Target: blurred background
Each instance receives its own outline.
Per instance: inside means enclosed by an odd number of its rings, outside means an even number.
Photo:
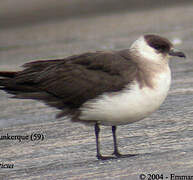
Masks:
[[[14,67],[24,62],[38,58],[48,58],[61,57],[85,51],[92,51],[102,49],[111,49],[128,48],[132,41],[142,34],[147,33],[157,33],[167,37],[175,41],[174,43],[180,44],[182,40],[189,39],[189,34],[192,29],[192,12],[193,4],[192,0],[162,0],[158,1],[150,0],[104,0],[94,0],[96,1],[84,0],[56,1],[48,0],[33,0],[29,1],[23,0],[1,0],[0,5],[0,69],[9,68]],[[11,66],[6,67],[10,62]]]
[[[0,158],[3,162],[12,162],[16,165],[13,170],[7,170],[5,174],[0,173],[0,180],[2,176],[6,179],[53,179],[53,172],[56,179],[65,179],[69,177],[73,179],[114,179],[125,179],[139,180],[139,173],[154,172],[166,175],[177,172],[185,175],[192,173],[193,162],[190,158],[193,154],[193,120],[193,46],[193,0],[69,0],[0,0],[0,70],[18,70],[23,63],[39,59],[54,59],[89,51],[119,49],[129,48],[130,44],[141,35],[147,33],[155,33],[170,39],[177,49],[181,49],[187,56],[187,60],[175,59],[170,62],[173,76],[172,86],[168,97],[160,109],[151,116],[142,121],[118,128],[118,133],[120,148],[123,153],[141,154],[133,158],[127,158],[110,162],[97,162],[95,156],[95,141],[92,127],[86,127],[81,124],[73,124],[69,121],[64,119],[55,119],[56,110],[46,106],[38,101],[11,99],[9,95],[0,90],[0,135],[8,133],[22,135],[40,131],[46,135],[45,141],[38,143],[20,143],[13,141],[1,141],[0,146],[1,151]],[[111,153],[112,141],[111,130],[105,126],[102,136],[102,144],[107,154]]]
[[[110,13],[121,13],[131,11],[145,10],[149,10],[157,8],[164,8],[179,5],[183,6],[188,3],[192,5],[192,0],[170,0],[172,1],[165,0],[155,1],[151,0],[145,1],[147,0],[118,0],[120,1],[114,0],[97,0],[93,1],[87,0],[77,0],[63,1],[41,0],[42,1],[36,0],[27,1],[25,0],[1,0],[0,22],[2,27],[12,27],[32,24],[42,22],[58,20],[65,20],[71,18],[87,17],[88,16],[107,15]]]

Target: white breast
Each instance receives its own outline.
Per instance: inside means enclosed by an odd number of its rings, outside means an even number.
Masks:
[[[102,95],[95,100],[94,101],[90,101],[86,103],[80,108],[81,112],[80,119],[83,120],[95,120],[104,125],[121,125],[130,123],[141,120],[149,115],[160,107],[167,95],[170,86],[171,80],[171,75],[169,67],[164,73],[158,74],[154,78],[156,86],[155,88],[151,88],[147,87],[140,88],[136,81],[131,86],[127,87],[123,90],[115,95],[109,94],[107,93]]]

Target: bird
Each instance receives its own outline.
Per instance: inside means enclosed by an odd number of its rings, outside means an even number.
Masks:
[[[171,73],[169,65],[169,58],[176,56],[182,58],[186,57],[184,53],[174,48],[173,44],[166,38],[156,34],[145,34],[140,36],[131,44],[129,48],[121,50],[97,51],[84,53],[67,57],[62,59],[46,60],[37,60],[23,64],[23,69],[19,71],[0,71],[0,89],[12,94],[12,98],[26,99],[30,99],[42,101],[49,106],[54,107],[61,111],[55,117],[60,118],[66,116],[70,117],[71,122],[78,122],[94,126],[96,142],[96,157],[100,160],[105,160],[133,156],[130,154],[123,154],[119,153],[116,131],[118,125],[125,125],[136,122],[145,118],[158,109],[165,99],[169,90],[171,82]],[[108,156],[102,155],[100,149],[100,139],[99,135],[101,126],[111,126],[112,130],[114,149],[113,153]]]

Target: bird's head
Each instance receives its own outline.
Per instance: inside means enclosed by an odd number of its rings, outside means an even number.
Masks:
[[[150,60],[156,61],[159,60],[165,60],[167,61],[170,57],[174,56],[181,57],[185,58],[186,57],[184,53],[175,49],[174,48],[173,44],[167,39],[163,37],[156,35],[151,34],[147,34],[147,35],[142,36],[135,41],[131,46],[131,50],[137,51],[137,52],[140,56]]]

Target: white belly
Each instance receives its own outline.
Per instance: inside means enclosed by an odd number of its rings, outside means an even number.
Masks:
[[[92,101],[87,102],[80,108],[81,112],[80,119],[83,120],[95,120],[104,125],[121,125],[135,122],[140,120],[146,117],[158,109],[163,102],[167,95],[170,86],[171,80],[171,73],[168,67],[168,72],[160,74],[156,76],[156,87],[152,88],[146,87],[140,88],[136,82],[131,86],[126,88],[120,92],[112,95],[107,93],[102,95],[96,99]]]

